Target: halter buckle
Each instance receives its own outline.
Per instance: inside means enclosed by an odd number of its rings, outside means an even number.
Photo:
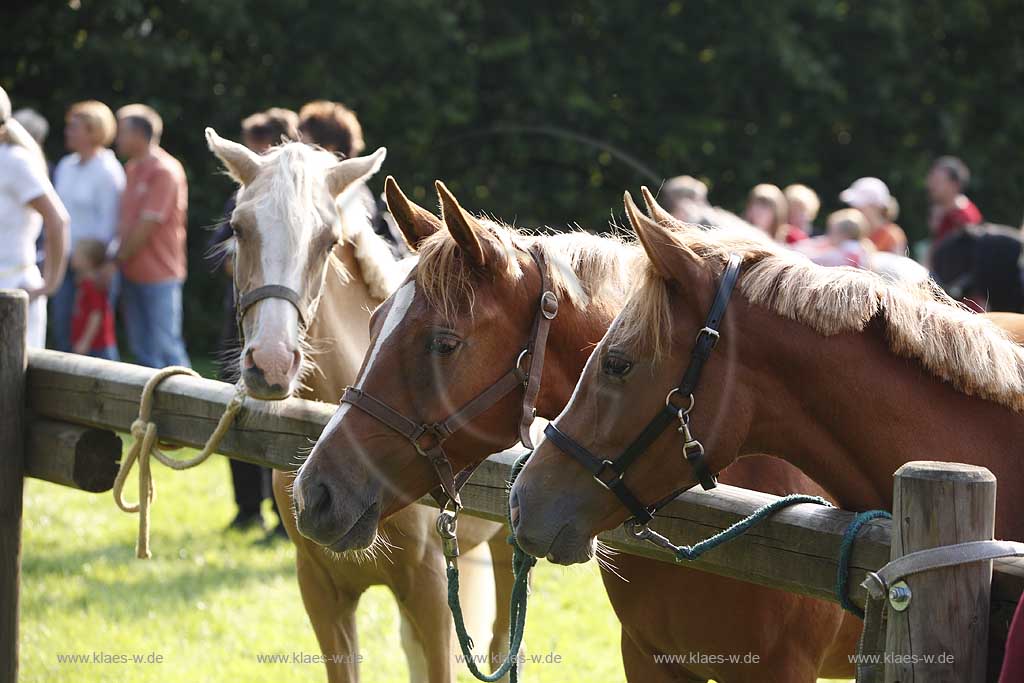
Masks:
[[[709,327],[703,327],[698,333],[694,342],[699,343],[702,336],[708,336],[712,338],[711,349],[715,348],[720,338],[720,334],[719,331]]]
[[[611,490],[613,486],[620,482],[623,474],[614,469],[614,462],[606,459],[601,461],[601,464],[599,468],[593,475],[595,481],[607,490]],[[607,469],[611,469],[616,474],[610,479],[606,481],[599,476]]]

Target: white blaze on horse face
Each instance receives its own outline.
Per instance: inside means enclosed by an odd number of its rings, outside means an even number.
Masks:
[[[303,299],[307,299],[306,287],[308,282],[305,270],[309,263],[309,251],[319,216],[316,207],[285,206],[283,202],[261,202],[253,207],[254,224],[259,234],[261,284],[283,285],[300,294]],[[290,302],[275,297],[259,301],[248,315],[252,317],[252,333],[249,343],[250,347],[278,351],[286,358],[300,347],[299,313]]]
[[[390,308],[361,374],[355,386],[361,388],[375,361],[381,349],[399,326],[407,314],[414,300],[416,291],[414,281],[410,280],[400,287],[395,294]],[[338,409],[331,419],[324,431],[325,435],[340,427],[341,422],[352,405],[344,402]]]

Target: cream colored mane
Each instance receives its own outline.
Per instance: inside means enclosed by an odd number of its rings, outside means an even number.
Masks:
[[[552,288],[560,299],[580,308],[600,306],[612,314],[621,307],[629,289],[629,282],[643,258],[643,253],[636,244],[616,237],[601,237],[581,230],[548,236],[532,234],[485,219],[478,219],[495,246],[500,262],[492,266],[495,271],[514,281],[522,278],[521,252],[535,246],[543,254]],[[468,303],[471,309],[474,296],[470,281],[471,273],[463,263],[458,245],[447,230],[442,230],[427,238],[419,247],[419,262],[415,271],[416,281],[432,305],[451,319]]]
[[[679,223],[675,234],[680,248],[692,250],[719,275],[731,253],[743,256],[743,268],[738,287],[750,302],[809,327],[825,336],[862,331],[876,317],[883,323],[888,347],[897,355],[919,361],[929,372],[966,394],[996,402],[1019,412],[1024,412],[1024,348],[1010,341],[1003,330],[951,300],[931,279],[917,285],[891,282],[876,273],[847,267],[829,268],[816,265],[797,253],[745,233],[726,230],[708,231]],[[639,346],[654,354],[665,352],[669,328],[669,289],[649,263],[608,337],[614,343]]]

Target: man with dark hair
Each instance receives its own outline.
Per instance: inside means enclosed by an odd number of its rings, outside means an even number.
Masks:
[[[272,108],[262,112],[258,112],[247,117],[241,122],[243,141],[245,145],[257,153],[262,154],[271,147],[280,143],[285,140],[294,141],[299,139],[298,125],[299,121],[298,115],[293,111],[282,108]]]
[[[302,141],[346,157],[352,157],[360,155],[365,147],[361,124],[353,111],[341,103],[324,100],[316,100],[303,105],[299,112],[298,128]],[[396,225],[386,217],[382,207],[364,182],[348,191],[350,201],[360,201],[365,205],[373,230],[388,242],[394,256],[400,258],[408,255],[404,240],[398,237]]]
[[[139,364],[155,367],[189,364],[182,335],[182,290],[186,274],[186,235],[187,183],[182,165],[159,145],[163,129],[162,120],[155,110],[143,104],[131,104],[118,110],[118,129],[116,141],[118,152],[126,161],[126,184],[121,203],[114,257],[123,275],[122,312],[131,351]]]
[[[361,126],[354,112],[341,103],[322,100],[317,100],[305,104],[299,111],[299,131],[304,142],[317,145],[329,151],[351,157],[358,156],[365,147]]]
[[[927,176],[926,183],[932,205],[930,220],[932,243],[936,244],[965,226],[981,224],[983,220],[982,214],[976,205],[962,193],[970,181],[970,173],[968,167],[958,157],[944,156],[936,160]]]

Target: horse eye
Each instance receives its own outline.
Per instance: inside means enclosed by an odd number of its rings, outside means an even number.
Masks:
[[[430,352],[442,355],[448,355],[457,350],[461,343],[458,339],[450,335],[438,335],[430,340],[427,347]]]
[[[626,376],[632,368],[632,363],[621,356],[613,355],[607,355],[603,362],[603,369],[604,373],[610,376],[620,378]]]

